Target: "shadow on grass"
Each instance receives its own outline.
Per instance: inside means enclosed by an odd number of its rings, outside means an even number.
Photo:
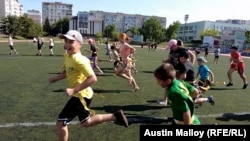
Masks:
[[[99,93],[97,94],[104,93],[115,93],[128,92],[132,92],[129,90],[107,90],[93,89],[94,93]],[[58,90],[54,90],[51,92],[65,92],[65,89],[56,89]]]
[[[154,71],[141,71],[139,72],[146,73],[154,73]]]
[[[56,89],[58,90],[54,90],[51,92],[65,92],[65,89]]]
[[[121,106],[117,106],[113,105],[115,106],[111,106],[95,107],[91,107],[91,109],[96,110],[100,110],[104,111],[108,113],[113,113],[113,112],[118,110],[121,109],[124,111],[142,111],[151,110],[155,110],[165,108],[167,107],[160,106],[144,105],[131,105]]]
[[[238,90],[243,88],[214,88],[212,87],[208,90]]]
[[[112,70],[113,72],[114,68],[100,68],[103,70]]]
[[[55,55],[51,56],[48,54],[42,54],[42,56],[38,56],[35,54],[22,54],[19,56],[31,56],[44,57],[52,57],[50,58],[57,57],[62,57],[64,55]]]
[[[50,74],[60,74],[62,72],[53,72],[51,73],[47,73]]]
[[[104,75],[103,73],[102,75],[96,74],[96,76],[100,77],[113,76],[115,75],[110,74],[106,74],[111,72],[108,72],[104,71]]]
[[[94,89],[92,90],[96,93],[115,93],[128,92],[132,92],[129,90],[106,90],[98,89]]]
[[[173,119],[171,118],[158,118],[154,117],[140,116],[129,116],[127,117],[129,125],[134,124],[140,123],[141,125],[141,123],[146,124],[158,124],[167,123],[171,123]]]
[[[166,108],[170,108],[170,107],[169,103],[167,106],[159,104],[159,99],[155,100],[147,100],[148,103],[155,103],[160,105],[161,106],[165,107]]]
[[[223,117],[217,117],[216,120],[225,121],[235,120],[238,121],[249,121],[250,123],[250,113],[237,114],[231,113],[226,113],[221,116]]]
[[[100,62],[111,62],[113,61],[107,60],[97,60]]]

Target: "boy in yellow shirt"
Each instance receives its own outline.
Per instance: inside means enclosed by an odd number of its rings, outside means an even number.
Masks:
[[[56,76],[49,78],[49,83],[54,83],[65,78],[67,78],[69,85],[65,90],[66,94],[71,97],[59,115],[56,124],[58,137],[60,141],[67,141],[69,136],[67,124],[71,121],[77,116],[78,116],[81,126],[88,127],[93,126],[104,122],[111,121],[115,121],[127,127],[128,127],[128,123],[127,119],[122,110],[120,110],[112,114],[98,114],[91,116],[89,106],[91,102],[93,95],[93,91],[91,85],[97,82],[97,78],[91,66],[90,61],[88,58],[82,55],[80,49],[83,43],[83,39],[81,34],[75,30],[69,30],[66,34],[58,36],[66,41],[64,46],[67,51],[64,55],[64,68],[62,72]]]

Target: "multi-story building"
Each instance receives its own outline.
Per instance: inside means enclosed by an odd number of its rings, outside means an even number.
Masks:
[[[91,11],[87,12],[80,12],[77,14],[77,18],[75,17],[71,19],[70,24],[70,29],[75,29],[85,34],[95,34],[98,32],[104,33],[103,32],[106,26],[114,24],[115,25],[118,32],[122,32],[132,27],[140,28],[146,20],[147,20],[152,17],[151,16],[147,16],[135,14],[129,14],[117,13],[98,11]],[[158,17],[154,16],[159,19],[163,28],[166,28],[166,17]],[[72,25],[77,25],[75,26]]]
[[[62,19],[66,17],[70,18],[72,17],[73,9],[72,11],[73,5],[71,4],[67,4],[59,2],[53,2],[55,3],[49,2],[42,2],[42,22],[43,24],[48,17],[49,22],[51,23],[49,24],[52,24],[56,22],[60,19]]]
[[[226,20],[216,20],[216,22],[228,23],[235,24],[249,25],[250,25],[250,20],[234,19],[228,19]]]
[[[193,40],[200,40],[200,35],[203,31],[208,30],[215,29],[213,30],[219,31],[221,37],[224,31],[231,30],[250,30],[250,25],[246,24],[242,24],[228,23],[222,22],[204,21],[198,21],[200,22],[195,22],[183,24],[181,25],[177,34],[177,38],[181,39],[184,41],[188,41],[186,42]]]
[[[5,17],[9,15],[12,16],[23,16],[23,5],[18,2],[18,0],[0,0],[0,17]]]
[[[42,17],[40,11],[36,10],[28,10],[26,14],[29,18],[30,18],[35,22],[37,23],[42,24]]]

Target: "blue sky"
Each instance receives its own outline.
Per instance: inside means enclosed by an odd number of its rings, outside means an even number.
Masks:
[[[249,7],[249,0],[18,0],[23,5],[25,13],[27,10],[31,10],[33,9],[41,11],[42,6],[41,3],[44,2],[61,2],[69,4],[73,4],[73,14],[76,15],[78,11],[88,11],[92,10],[96,11],[96,10],[108,12],[117,12],[131,14],[138,14],[152,16],[159,16],[167,18],[167,26],[175,21],[179,21],[184,24],[184,15],[188,14],[189,18],[187,22],[191,22],[207,20],[213,21],[221,19],[221,20],[232,19],[239,19],[250,20],[250,15],[248,11]]]

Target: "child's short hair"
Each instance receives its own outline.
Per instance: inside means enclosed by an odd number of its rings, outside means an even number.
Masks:
[[[157,68],[154,72],[154,76],[159,79],[164,81],[168,79],[172,79],[171,80],[175,79],[176,73],[176,72],[172,64],[168,63],[164,63],[166,64],[163,64]]]
[[[181,75],[186,73],[186,68],[184,64],[180,63],[179,63],[175,69],[176,69],[176,78],[179,79],[180,79],[180,77]]]
[[[112,45],[111,48],[111,50],[114,50],[116,47]]]
[[[189,58],[189,54],[188,51],[182,51],[181,53],[180,51],[179,57],[185,57],[186,59]]]

